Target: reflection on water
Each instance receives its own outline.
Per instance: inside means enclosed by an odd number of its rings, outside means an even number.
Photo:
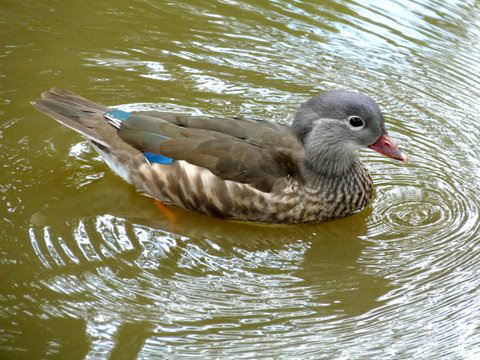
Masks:
[[[480,172],[478,114],[480,10],[478,2],[428,0],[390,1],[228,1],[113,2],[106,0],[95,3],[95,12],[87,2],[5,3],[0,14],[4,45],[0,50],[0,163],[4,171],[0,172],[0,303],[0,351],[9,357],[43,358],[65,353],[75,358],[142,358],[199,356],[203,357],[388,358],[477,358],[480,354],[478,323],[480,308],[478,279],[480,240]],[[288,123],[299,103],[328,87],[362,90],[380,102],[392,135],[413,161],[406,167],[367,151],[361,152],[375,180],[376,196],[371,208],[351,217],[323,224],[290,226],[224,221],[173,208],[179,221],[171,225],[150,199],[144,197],[110,173],[82,138],[31,110],[28,102],[51,85],[64,86],[97,101],[130,109],[161,109],[211,114],[242,115]]]
[[[221,340],[218,348],[249,349],[274,348],[274,344],[258,342],[267,333],[281,338],[308,330],[313,324],[361,314],[381,304],[379,298],[391,287],[386,279],[363,270],[356,260],[366,245],[357,239],[367,234],[366,220],[367,213],[327,224],[296,227],[225,221],[174,209],[179,219],[172,234],[168,232],[169,225],[149,199],[141,198],[119,180],[115,191],[105,186],[105,180],[93,184],[75,197],[64,200],[32,216],[38,225],[31,227],[30,240],[44,266],[50,270],[41,281],[42,285],[62,296],[54,303],[40,310],[56,316],[72,316],[87,319],[87,332],[101,332],[91,349],[115,351],[124,331],[127,337],[134,328],[141,333],[135,348],[141,347],[143,341],[155,339],[152,352],[158,351],[158,347],[174,344],[185,346],[185,353],[189,352],[187,345],[202,344],[206,341]],[[95,210],[88,213],[75,210],[76,204],[89,202]],[[112,313],[112,304],[121,304],[121,308]],[[181,340],[186,334],[190,334],[187,341]],[[68,219],[58,214],[70,214]]]

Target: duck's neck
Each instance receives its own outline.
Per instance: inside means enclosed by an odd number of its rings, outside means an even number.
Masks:
[[[344,163],[340,167],[335,161],[329,162],[319,161],[312,163],[309,161],[304,161],[303,166],[304,177],[309,187],[318,189],[323,188],[327,184],[343,187],[343,184],[349,184],[353,182],[369,182],[371,179],[367,169],[360,160],[358,156],[355,156],[348,164]]]
[[[305,153],[305,158],[304,162],[306,167],[318,175],[330,177],[343,177],[359,169],[359,166],[362,166],[361,162],[355,150],[347,149],[337,149],[333,147],[324,147],[318,148],[311,149]]]
[[[363,209],[370,202],[373,192],[373,184],[369,172],[357,156],[350,160],[349,166],[338,167],[328,163],[319,163],[324,165],[323,169],[319,165],[318,161],[314,166],[307,162],[304,163],[304,167],[305,187],[309,192],[318,194],[320,199],[327,199],[331,202],[330,206],[336,209],[339,204],[342,204],[343,213],[334,216],[344,216]]]
[[[336,136],[327,136],[327,134],[318,132],[314,135],[313,131],[305,140],[304,144],[305,150],[305,157],[304,161],[305,167],[319,176],[334,177],[343,177],[358,168],[361,163],[356,150],[353,146],[343,141],[339,141]]]

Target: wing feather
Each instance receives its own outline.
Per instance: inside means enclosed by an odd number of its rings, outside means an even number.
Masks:
[[[118,134],[123,140],[141,151],[157,153],[178,160],[184,160],[194,165],[208,169],[214,174],[225,180],[229,180],[249,184],[262,191],[270,192],[277,181],[284,180],[288,177],[294,177],[301,181],[301,172],[298,166],[303,158],[303,147],[286,126],[260,121],[254,121],[242,119],[220,118],[156,112],[139,112],[134,114],[121,124]]]

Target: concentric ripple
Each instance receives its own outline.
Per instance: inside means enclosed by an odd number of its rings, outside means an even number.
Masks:
[[[412,200],[410,201],[407,200],[402,203],[393,205],[388,209],[386,209],[387,217],[390,215],[392,217],[388,219],[389,223],[394,223],[401,226],[404,229],[414,226],[417,230],[421,227],[428,227],[429,230],[436,227],[441,227],[448,216],[448,210],[433,202]]]
[[[480,206],[476,185],[467,182],[472,174],[463,170],[467,164],[463,164],[452,158],[452,152],[444,152],[437,148],[431,139],[423,138],[418,131],[415,135],[416,142],[410,144],[409,151],[423,156],[415,157],[407,171],[400,169],[395,169],[402,173],[395,175],[393,169],[389,169],[389,165],[384,164],[383,169],[377,166],[379,172],[375,175],[379,179],[376,184],[378,196],[374,204],[375,210],[374,216],[375,222],[375,227],[371,229],[372,234],[393,231],[407,237],[412,235],[425,234],[429,242],[435,243],[458,239],[470,233],[477,231],[479,226],[478,218]]]

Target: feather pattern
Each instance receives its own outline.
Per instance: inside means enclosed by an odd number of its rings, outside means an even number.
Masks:
[[[353,140],[344,135],[322,142],[321,138],[331,136],[322,130],[324,114],[319,114],[319,121],[309,121],[318,103],[311,100],[301,106],[293,127],[257,120],[200,116],[156,111],[127,112],[102,106],[62,89],[53,88],[32,103],[35,108],[88,138],[112,169],[147,195],[166,203],[218,217],[260,221],[293,223],[323,221],[349,215],[362,209],[370,202],[373,187],[370,176],[353,149]],[[330,134],[345,134],[345,121],[338,119],[327,124],[337,129]],[[347,162],[340,167],[334,166],[318,169],[318,165],[309,159],[319,159],[326,164],[336,164],[339,160]],[[369,137],[373,139],[379,136],[377,129],[383,129],[383,116],[374,133]],[[324,143],[330,144],[328,149],[322,147]],[[379,115],[372,109],[372,117]],[[351,104],[342,108],[352,108]],[[315,139],[309,140],[317,132]]]

